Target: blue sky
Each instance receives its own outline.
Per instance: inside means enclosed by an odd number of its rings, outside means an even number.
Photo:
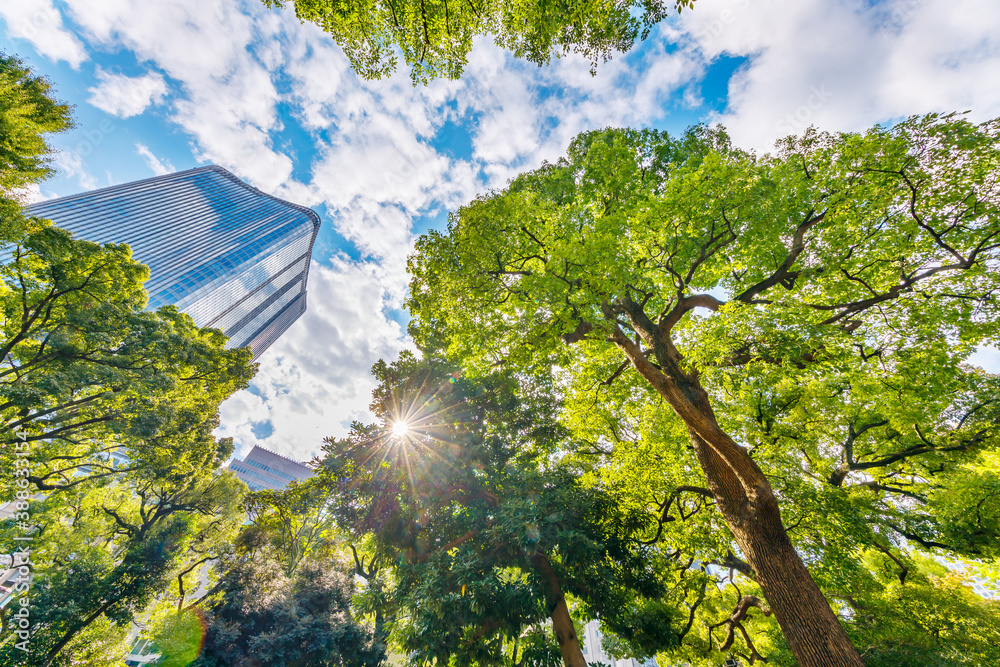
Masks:
[[[543,160],[557,158],[577,132],[604,126],[648,126],[675,132],[697,122],[724,123],[738,145],[766,152],[776,139],[814,124],[827,130],[856,130],[915,114],[969,109],[976,120],[1000,116],[1000,8],[994,0],[698,0],[695,9],[665,22],[631,52],[602,65],[592,78],[587,61],[568,56],[542,68],[516,61],[484,39],[476,43],[464,79],[413,88],[405,71],[377,83],[357,79],[339,48],[316,27],[300,24],[290,11],[268,10],[254,0],[0,0],[0,48],[21,56],[54,82],[58,97],[74,105],[77,128],[57,138],[59,174],[32,196],[48,198],[210,163],[220,164],[262,190],[315,209],[324,219],[311,270],[309,311],[264,356],[253,386],[224,404],[221,435],[233,435],[242,454],[255,443],[301,460],[317,452],[323,436],[344,434],[353,419],[364,419],[372,385],[367,369],[380,357],[391,358],[408,345],[405,335],[405,259],[417,234],[442,225],[449,210]],[[984,350],[977,359],[991,368],[1000,367],[997,351]]]

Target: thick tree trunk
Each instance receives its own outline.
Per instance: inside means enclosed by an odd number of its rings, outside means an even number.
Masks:
[[[794,548],[782,523],[777,502],[769,485],[763,475],[752,496],[742,492],[723,458],[695,432],[691,432],[691,438],[710,488],[746,560],[750,565],[793,653],[802,667],[859,667],[863,664],[842,626]]]
[[[553,570],[546,555],[540,552],[532,556],[531,560],[542,579],[546,601],[553,624],[553,628],[559,645],[561,654],[565,667],[587,667],[576,632],[575,627],[569,614],[559,578]]]
[[[794,655],[802,667],[863,667],[863,663],[839,621],[794,548],[783,525],[778,505],[768,480],[750,456],[718,425],[707,394],[697,379],[680,368],[679,356],[670,341],[641,323],[637,328],[653,349],[660,367],[654,366],[634,342],[619,332],[613,338],[640,373],[670,405],[686,425],[708,485],[746,560],[750,565]]]

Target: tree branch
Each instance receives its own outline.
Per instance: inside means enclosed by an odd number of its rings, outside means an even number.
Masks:
[[[826,212],[814,216],[815,210],[810,210],[803,221],[796,228],[791,245],[788,249],[785,259],[770,276],[752,286],[734,298],[744,303],[753,303],[757,296],[778,284],[783,284],[790,290],[799,272],[789,271],[805,248],[805,234],[814,226],[824,219]]]
[[[730,649],[735,639],[734,631],[738,629],[743,637],[751,654],[748,661],[752,664],[758,659],[766,662],[765,658],[758,653],[751,639],[742,624],[752,607],[757,607],[768,617],[772,612],[767,606],[762,604],[760,599],[755,596],[742,596],[730,617],[716,624],[709,626],[710,648],[711,644],[712,632],[715,628],[725,625],[727,633],[725,641],[720,647],[719,651],[726,651]]]

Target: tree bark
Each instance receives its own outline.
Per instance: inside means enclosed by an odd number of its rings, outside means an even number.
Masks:
[[[532,563],[541,577],[544,589],[544,593],[563,661],[564,667],[587,667],[575,629],[573,622],[569,614],[559,578],[552,568],[549,560],[544,553],[538,552],[531,557]]]
[[[659,368],[650,362],[638,345],[618,330],[613,335],[613,340],[626,354],[638,371],[657,391],[685,423],[707,483],[745,559],[750,565],[794,655],[802,667],[864,667],[840,622],[796,551],[783,525],[778,504],[768,480],[744,448],[736,444],[717,422],[707,394],[694,374],[685,373],[679,364],[680,357],[669,338],[636,317],[630,317],[635,328],[653,349]]]
[[[762,473],[754,494],[748,495],[736,484],[725,460],[697,432],[691,431],[691,438],[709,485],[745,559],[749,563],[795,657],[803,667],[861,667],[862,662],[846,633],[791,542],[781,520],[779,507],[770,487]]]

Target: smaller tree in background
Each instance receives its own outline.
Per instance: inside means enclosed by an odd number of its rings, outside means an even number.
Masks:
[[[244,501],[253,522],[242,530],[234,549],[215,564],[220,577],[210,594],[195,604],[203,610],[205,632],[203,645],[194,667],[375,667],[383,663],[386,651],[373,630],[352,620],[351,604],[354,591],[353,573],[340,554],[330,532],[331,523],[323,510],[326,500],[307,485],[293,483],[288,490],[253,493]],[[157,664],[172,665],[176,655],[190,651],[190,642],[177,641],[177,637],[191,637],[191,618],[179,612],[161,619],[154,641],[170,649]]]
[[[569,606],[574,599],[580,619],[600,617],[606,628],[618,631],[637,655],[650,655],[676,641],[675,615],[651,613],[667,590],[661,571],[671,570],[662,554],[640,542],[652,519],[645,511],[623,511],[603,488],[585,485],[586,471],[573,456],[574,444],[556,421],[550,387],[497,374],[472,381],[441,360],[405,355],[393,364],[378,363],[373,370],[380,382],[371,408],[384,423],[383,427],[356,425],[346,440],[328,439],[319,479],[329,487],[338,519],[358,537],[370,535],[375,561],[394,565],[389,607],[396,612],[394,639],[413,664],[540,665],[559,663],[574,667],[586,664]],[[640,615],[646,625],[631,624]]]
[[[286,576],[292,576],[306,556],[320,554],[327,558],[335,553],[338,547],[333,519],[327,508],[331,502],[310,483],[293,483],[288,488],[278,491],[264,490],[249,494],[244,500],[244,507],[256,530],[262,535],[266,535],[276,555],[282,561],[282,570]]]
[[[229,563],[220,580],[219,601],[209,607],[205,616],[206,630],[205,641],[200,657],[193,663],[193,667],[248,667],[255,665],[266,667],[375,667],[383,663],[384,651],[371,630],[350,620],[350,606],[354,587],[350,572],[342,563],[330,560],[305,560],[291,577],[285,576],[279,559],[258,558]]]
[[[238,501],[244,485],[228,473],[216,474],[211,467],[177,479],[171,472],[140,485],[122,481],[82,486],[33,502],[32,519],[38,526],[32,542],[33,581],[31,650],[24,665],[71,665],[83,651],[90,655],[88,664],[117,664],[132,623],[141,619],[153,603],[163,595],[184,565],[208,548],[229,541],[243,518]],[[11,661],[22,654],[14,646],[16,635],[5,634],[0,643],[0,656]]]

